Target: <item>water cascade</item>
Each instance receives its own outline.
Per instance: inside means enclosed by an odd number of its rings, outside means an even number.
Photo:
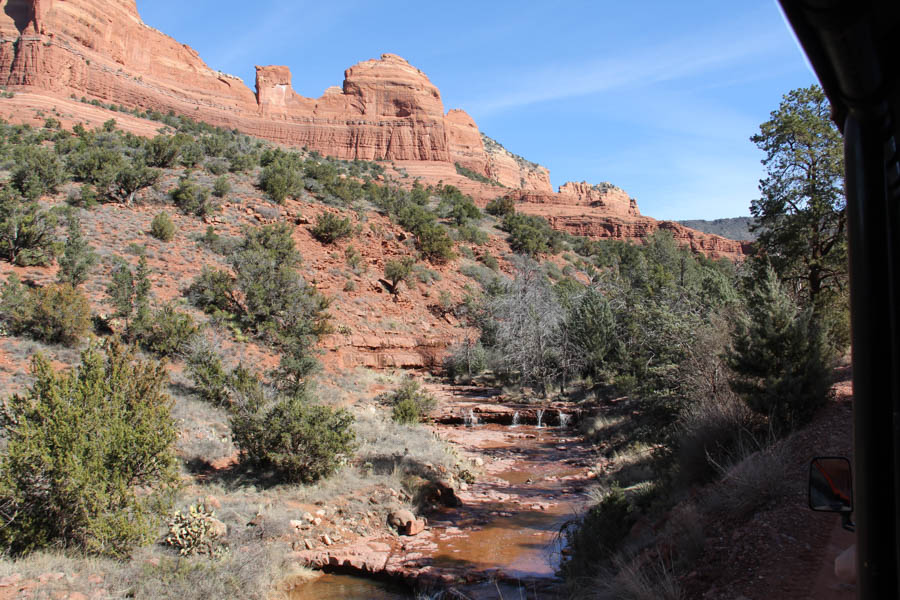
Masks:
[[[562,430],[562,428],[566,428],[570,419],[570,415],[559,411],[559,426]]]
[[[519,426],[520,422],[520,416],[518,411],[515,411],[513,416],[512,418],[511,427],[515,427]]]
[[[471,408],[467,412],[464,416],[464,422],[466,427],[472,427],[478,424],[478,419]]]
[[[544,412],[545,412],[544,409],[538,409],[536,412],[537,424],[537,428],[542,428],[542,420]]]

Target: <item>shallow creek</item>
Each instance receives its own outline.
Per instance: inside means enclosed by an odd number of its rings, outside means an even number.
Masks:
[[[442,509],[429,515],[428,530],[412,538],[401,538],[402,547],[395,551],[416,558],[409,563],[425,572],[451,575],[460,583],[454,586],[472,598],[553,598],[552,588],[561,553],[560,527],[585,506],[584,491],[590,481],[591,451],[574,429],[529,425],[473,424],[470,419],[467,424],[435,426],[436,433],[456,447],[462,457],[484,463],[475,483],[457,491],[462,507]],[[330,598],[353,600],[360,598],[387,599],[409,597],[402,589],[371,581],[343,575],[328,575],[297,590],[291,599]],[[462,399],[453,397],[451,410],[465,412],[468,402],[486,402],[484,398]]]

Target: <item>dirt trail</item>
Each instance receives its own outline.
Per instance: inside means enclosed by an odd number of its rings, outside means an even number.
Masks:
[[[786,473],[789,492],[785,498],[759,511],[746,521],[736,522],[725,520],[712,524],[706,534],[707,540],[705,552],[696,562],[697,568],[682,578],[687,598],[773,600],[849,600],[855,597],[855,586],[840,585],[833,574],[834,558],[852,543],[853,535],[840,530],[840,518],[833,514],[812,512],[807,505],[807,481],[809,460],[815,456],[851,456],[852,394],[849,369],[842,369],[829,402],[810,425],[786,440],[788,461]]]

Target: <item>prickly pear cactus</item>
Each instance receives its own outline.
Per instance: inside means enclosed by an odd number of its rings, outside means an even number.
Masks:
[[[218,542],[219,530],[216,526],[218,522],[213,511],[207,508],[201,500],[190,506],[186,512],[176,512],[169,524],[169,532],[164,542],[176,549],[182,557],[196,554],[217,556],[223,552],[223,548]]]

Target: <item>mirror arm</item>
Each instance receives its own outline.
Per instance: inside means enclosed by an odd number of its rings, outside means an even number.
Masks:
[[[851,514],[853,513],[847,512],[841,513],[842,517],[842,527],[846,530],[851,532],[855,532],[855,523],[851,519]]]

